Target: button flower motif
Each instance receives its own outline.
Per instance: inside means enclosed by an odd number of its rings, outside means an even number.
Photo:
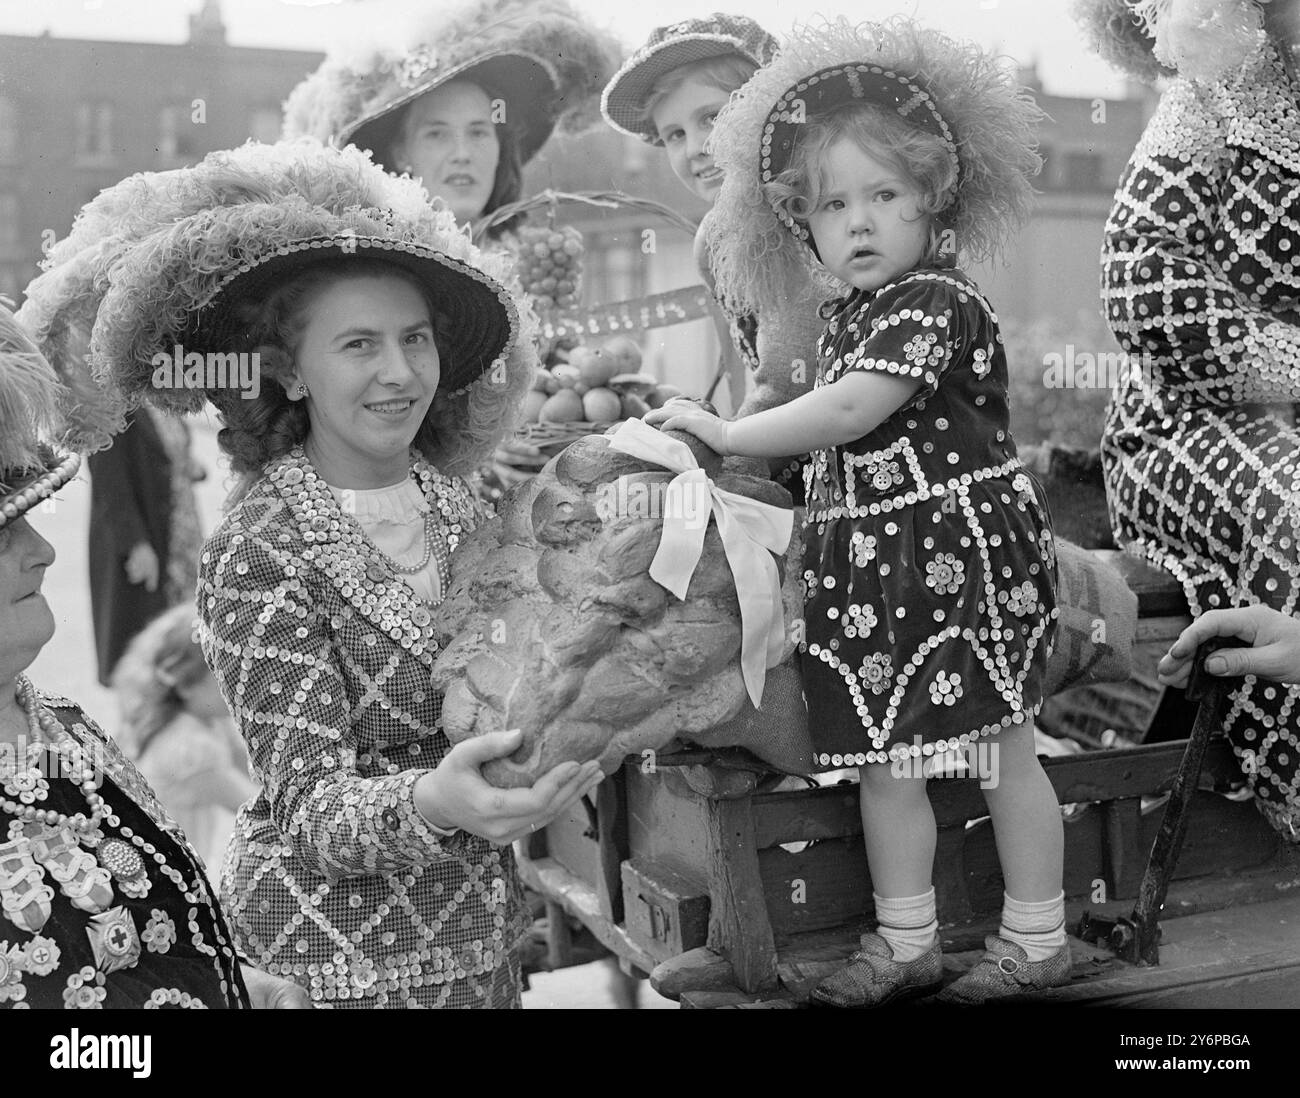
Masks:
[[[1037,603],[1037,591],[1032,581],[1027,580],[1022,583],[1011,588],[1006,594],[1006,605],[1009,612],[1021,617],[1028,615],[1036,609]]]
[[[167,913],[159,909],[153,909],[145,930],[141,937],[150,952],[161,954],[167,953],[178,937],[174,921]]]
[[[937,336],[933,331],[917,334],[904,345],[903,352],[908,362],[920,366],[930,364],[939,356],[935,348]]]
[[[875,537],[859,531],[852,535],[850,543],[855,565],[860,568],[865,568],[876,558],[877,542]]]
[[[964,693],[961,683],[961,675],[954,673],[950,675],[944,671],[940,671],[929,687],[932,704],[952,706]]]
[[[978,379],[982,379],[987,376],[991,369],[991,352],[981,348],[976,348],[973,353],[973,357],[972,370]]]
[[[107,993],[104,984],[105,978],[103,973],[96,971],[92,966],[86,966],[69,977],[62,996],[66,1009],[101,1009]]]
[[[878,623],[878,618],[872,605],[866,604],[859,606],[855,604],[850,606],[846,619],[846,625],[854,630],[856,637],[865,638]]]
[[[806,598],[810,599],[816,596],[819,589],[819,583],[818,578],[815,572],[811,570],[806,570],[803,575],[806,591]]]
[[[897,461],[889,460],[870,464],[866,470],[866,477],[876,491],[883,492],[904,484],[905,477]]]
[[[927,563],[925,581],[930,588],[940,595],[953,595],[959,591],[964,581],[964,563],[951,553],[941,553]]]
[[[878,695],[882,694],[888,690],[893,676],[892,661],[890,655],[886,653],[874,653],[869,655],[864,659],[859,672],[859,678],[874,694]]]

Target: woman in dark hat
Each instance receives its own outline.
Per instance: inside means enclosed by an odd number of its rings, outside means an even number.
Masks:
[[[563,0],[478,0],[449,12],[423,13],[383,45],[366,51],[336,52],[294,90],[286,104],[285,137],[308,136],[367,149],[385,170],[415,177],[465,225],[521,198],[522,170],[555,131],[577,133],[599,120],[596,96],[616,64],[617,47],[611,38],[592,29],[590,21]]]
[[[387,175],[358,151],[304,141],[215,153],[190,170],[124,181],[138,224],[155,217],[155,228],[118,247],[91,339],[91,362],[131,395],[179,412],[211,400],[225,421],[218,440],[242,479],[227,517],[205,546],[200,565],[199,604],[203,649],[246,744],[262,792],[239,812],[221,883],[237,942],[264,968],[303,985],[317,1004],[357,1007],[517,1006],[520,984],[516,947],[526,922],[509,842],[543,823],[601,778],[596,767],[559,766],[528,790],[495,790],[479,774],[481,763],[517,749],[518,735],[505,730],[453,748],[440,728],[441,696],[429,686],[429,670],[445,630],[436,610],[448,585],[450,555],[483,517],[463,478],[509,429],[531,378],[534,356],[527,319],[500,281],[507,260],[479,254],[446,211],[434,209],[414,182]],[[213,195],[215,204],[191,213],[183,195]],[[184,352],[183,374],[168,361]]]
[[[119,748],[73,700],[39,691],[23,674],[54,635],[55,621],[40,589],[55,552],[29,522],[29,511],[75,476],[81,459],[69,448],[102,446],[107,438],[89,427],[102,410],[104,424],[116,418],[105,389],[100,407],[91,409],[91,386],[79,388],[79,424],[63,417],[70,393],[7,309],[0,308],[0,916],[0,1006],[76,1008],[223,1008],[309,1005],[301,988],[241,964],[232,936],[192,847]]]

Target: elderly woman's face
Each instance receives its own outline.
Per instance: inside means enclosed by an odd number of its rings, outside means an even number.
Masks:
[[[52,612],[40,590],[46,570],[56,557],[52,546],[31,527],[24,516],[0,528],[0,682],[8,682],[27,668],[54,634],[55,624]]]
[[[307,404],[312,449],[329,457],[335,469],[345,474],[353,487],[382,487],[392,483],[393,469],[405,472],[408,450],[432,402],[440,377],[440,361],[427,302],[418,290],[402,276],[366,275],[348,278],[324,287],[307,304],[289,386],[300,381],[308,388]]]
[[[500,143],[491,98],[477,84],[454,80],[418,98],[407,110],[400,140],[394,156],[398,170],[405,171],[421,181],[431,196],[443,198],[461,224],[482,216],[494,188],[500,155]]]

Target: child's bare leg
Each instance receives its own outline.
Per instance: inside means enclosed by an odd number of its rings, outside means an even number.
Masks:
[[[991,785],[983,791],[989,808],[1006,889],[999,937],[1022,948],[1029,963],[1043,962],[1060,954],[1066,944],[1063,881],[1063,827],[1056,795],[1036,755],[1031,721],[1007,728],[987,744],[998,749],[991,768]]]
[[[867,857],[874,891],[879,895],[891,897],[915,896],[931,888],[936,841],[936,822],[923,777],[895,777],[889,764],[872,764],[860,768],[860,803]]]
[[[1063,827],[1056,794],[1036,755],[1031,721],[1009,727],[985,742],[989,751],[996,748],[989,787],[983,790],[989,811],[1007,893],[1020,901],[1037,902],[1055,899],[1063,888]]]

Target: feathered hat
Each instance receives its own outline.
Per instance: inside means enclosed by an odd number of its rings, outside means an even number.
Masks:
[[[61,411],[67,404],[68,393],[58,375],[5,304],[0,301],[0,530],[54,493],[76,474],[81,459],[76,450],[97,448],[108,440],[81,436],[68,425]]]
[[[770,62],[778,49],[777,40],[754,21],[744,16],[715,13],[708,16],[655,28],[644,45],[631,55],[604,89],[601,101],[602,114],[613,128],[657,146],[663,144],[653,126],[645,117],[645,104],[656,82],[665,74],[679,67],[715,57],[735,55],[760,67]]]
[[[787,298],[790,286],[828,277],[814,262],[804,226],[778,213],[763,188],[788,166],[799,125],[851,102],[873,103],[898,112],[902,118],[943,140],[957,164],[958,180],[955,203],[937,216],[940,225],[954,232],[959,250],[976,259],[996,254],[1014,228],[1028,216],[1033,192],[1029,181],[1041,167],[1035,130],[1043,115],[1027,90],[1018,86],[996,57],[898,16],[882,22],[853,25],[845,20],[795,27],[773,62],[758,72],[719,114],[712,136],[713,158],[726,177],[707,228],[706,241],[719,295],[736,311],[761,313]]]
[[[1202,83],[1216,83],[1236,73],[1272,32],[1283,55],[1293,66],[1300,43],[1300,5],[1293,0],[1076,0],[1075,16],[1096,52],[1105,60],[1138,79],[1153,83],[1157,77],[1177,74]]]
[[[285,105],[284,137],[305,135],[371,150],[378,164],[388,155],[404,108],[419,97],[454,79],[477,81],[505,101],[507,124],[514,128],[522,163],[532,158],[558,125],[562,132],[578,133],[599,121],[595,96],[619,62],[621,52],[614,37],[596,30],[564,0],[477,0],[450,13],[420,14],[404,30],[393,32],[385,42],[335,51],[292,92]]]
[[[103,192],[79,217],[68,239],[51,250],[51,268],[28,288],[32,317],[48,332],[56,332],[68,317],[91,315],[89,354],[93,375],[135,405],[145,400],[173,413],[196,412],[207,399],[226,415],[249,399],[226,372],[208,371],[158,386],[158,356],[230,356],[252,352],[244,307],[261,300],[272,286],[321,261],[365,257],[401,267],[425,287],[439,310],[442,375],[432,415],[438,417],[439,452],[427,455],[448,472],[468,472],[508,429],[533,375],[532,314],[517,305],[517,291],[505,257],[486,255],[473,246],[448,211],[434,208],[417,182],[388,175],[357,148],[340,149],[307,139],[212,153],[193,168],[134,176]],[[256,401],[284,399],[277,385],[261,385]],[[113,214],[122,214],[122,233],[112,233]]]

